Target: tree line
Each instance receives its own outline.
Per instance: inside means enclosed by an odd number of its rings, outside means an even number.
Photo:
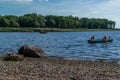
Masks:
[[[2,16],[0,14],[0,27],[26,27],[41,28],[64,28],[62,29],[67,28],[80,28],[95,29],[114,29],[115,27],[115,23],[116,25],[115,21],[110,20],[106,19],[96,18],[90,18],[84,17],[82,18],[71,16],[72,15],[68,16],[64,16],[48,15],[44,16],[36,13],[32,13],[30,14],[25,14],[21,16],[10,15],[6,15]]]

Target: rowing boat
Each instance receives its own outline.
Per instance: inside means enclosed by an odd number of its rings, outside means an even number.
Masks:
[[[88,43],[101,43],[112,42],[113,40],[114,39],[105,40],[101,39],[97,39],[95,40],[88,40]]]

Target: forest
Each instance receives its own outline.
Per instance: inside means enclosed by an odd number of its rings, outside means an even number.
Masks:
[[[106,19],[98,18],[89,18],[85,17],[81,18],[70,15],[69,16],[65,16],[49,15],[43,16],[43,15],[35,13],[30,13],[32,14],[25,14],[21,16],[11,15],[3,15],[5,16],[0,15],[0,27],[21,27],[21,28],[23,27],[28,28],[26,27],[37,28],[54,28],[69,29],[74,29],[81,28],[85,29],[83,28],[90,29],[114,29],[115,27],[115,23],[116,25],[115,21],[110,20]]]

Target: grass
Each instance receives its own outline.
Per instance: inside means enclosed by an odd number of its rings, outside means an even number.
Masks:
[[[87,28],[83,29],[67,29],[53,28],[18,28],[8,27],[4,28],[6,27],[1,27],[0,30],[0,32],[37,32],[42,31],[55,32],[79,32],[92,31],[101,31],[114,30],[120,30],[120,29],[85,29]]]

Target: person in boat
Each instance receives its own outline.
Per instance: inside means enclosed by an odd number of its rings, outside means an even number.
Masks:
[[[105,36],[101,39],[105,40],[109,40],[109,37]]]
[[[93,34],[90,38],[91,42],[92,41],[95,39]]]

